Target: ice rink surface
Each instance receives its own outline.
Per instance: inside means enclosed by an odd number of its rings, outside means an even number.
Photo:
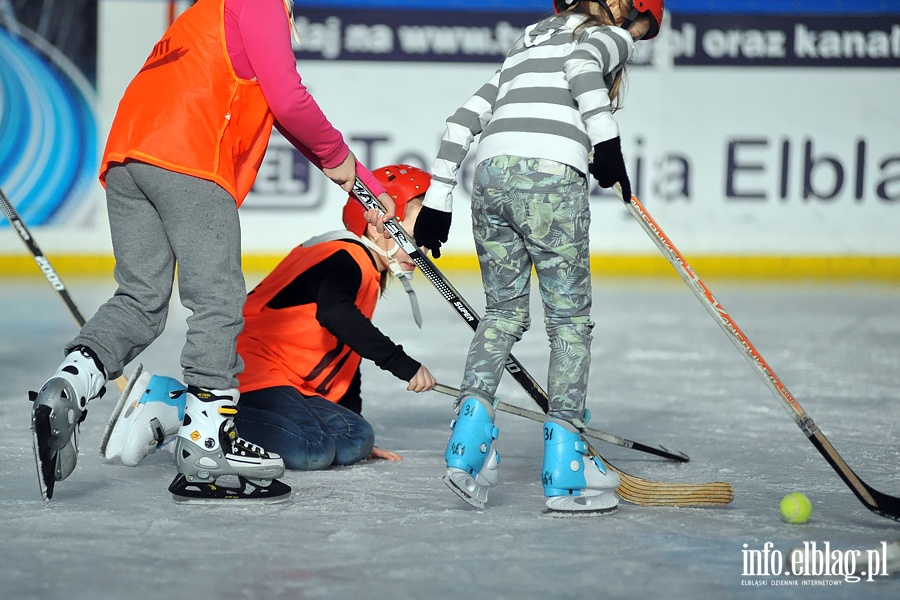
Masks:
[[[160,451],[134,469],[103,460],[97,445],[118,393],[111,383],[106,397],[90,405],[77,469],[46,505],[40,498],[31,444],[29,390],[38,388],[60,363],[62,346],[75,335],[76,325],[43,278],[0,279],[0,477],[0,586],[3,598],[79,600],[185,598],[419,600],[423,599],[900,598],[900,577],[773,576],[745,573],[747,552],[769,549],[767,561],[773,571],[793,548],[814,547],[840,557],[900,539],[900,524],[867,511],[826,462],[675,273],[661,280],[595,280],[595,323],[589,405],[596,428],[651,445],[661,444],[687,453],[692,461],[681,465],[600,441],[593,444],[616,466],[639,477],[678,482],[729,481],[735,489],[734,503],[716,508],[643,507],[622,503],[618,512],[604,517],[559,519],[545,516],[539,474],[543,440],[539,423],[499,412],[501,480],[484,511],[471,509],[440,483],[452,399],[434,392],[417,395],[370,363],[364,365],[364,414],[376,427],[378,445],[402,453],[401,462],[375,461],[314,473],[288,472],[283,480],[295,490],[287,502],[267,505],[186,506],[174,503],[166,489],[176,472],[170,454]],[[848,464],[866,483],[887,494],[900,495],[898,432],[900,428],[900,287],[873,284],[741,283],[703,279]],[[420,331],[412,324],[405,292],[395,283],[376,311],[376,324],[449,385],[458,386],[471,331],[420,274],[414,282],[426,321]],[[149,372],[177,377],[186,314],[175,299],[166,332],[139,360]],[[534,293],[533,326],[513,353],[543,385],[548,351],[541,313]],[[111,279],[66,280],[75,301],[89,317],[113,290]],[[813,518],[805,525],[787,525],[779,515],[778,501],[790,491],[803,491],[813,500]],[[480,311],[484,302],[477,277],[448,274],[463,296]],[[530,399],[506,376],[498,394],[506,402],[533,409]]]

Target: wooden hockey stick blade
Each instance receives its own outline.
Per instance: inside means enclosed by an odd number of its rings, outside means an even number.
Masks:
[[[665,506],[688,507],[717,506],[731,503],[735,497],[731,483],[723,482],[682,483],[650,480],[629,474],[612,464],[588,443],[588,448],[591,454],[599,459],[610,469],[619,474],[621,482],[616,492],[621,499],[632,504],[643,506]]]
[[[733,502],[733,487],[727,482],[681,483],[656,481],[642,478],[628,474],[610,463],[585,438],[590,436],[590,430],[586,428],[582,437],[588,445],[589,452],[598,458],[608,467],[620,475],[621,482],[616,492],[621,499],[632,504],[644,506],[673,506],[682,507],[723,505]],[[499,401],[496,409],[540,422],[546,421],[546,415]],[[456,397],[459,392],[456,388],[436,383],[433,390]]]
[[[635,195],[625,201],[617,183],[616,191],[623,200],[631,214],[657,246],[660,251],[759,376],[776,397],[801,430],[860,501],[871,511],[886,518],[900,521],[900,497],[887,495],[873,488],[860,479],[834,448],[813,420],[789,391],[786,386],[697,274],[671,240],[663,231]]]

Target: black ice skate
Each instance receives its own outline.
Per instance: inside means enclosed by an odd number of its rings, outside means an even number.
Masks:
[[[174,499],[181,502],[196,502],[250,500],[275,502],[286,500],[292,490],[289,486],[277,480],[284,472],[284,464],[279,455],[267,452],[262,448],[239,437],[232,418],[237,412],[238,390],[205,390],[192,386],[188,386],[184,420],[178,432],[175,449],[176,464],[179,473],[168,488]],[[237,482],[228,486],[219,480],[224,477]]]

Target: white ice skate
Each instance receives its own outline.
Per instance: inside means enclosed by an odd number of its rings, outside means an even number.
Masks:
[[[79,426],[86,416],[88,401],[103,395],[107,378],[101,363],[90,349],[79,345],[67,355],[55,374],[43,385],[39,392],[28,392],[33,403],[32,420],[33,446],[42,497],[46,500],[52,499],[55,482],[66,479],[75,469],[78,453]]]
[[[123,391],[122,408],[117,415],[113,413],[109,427],[111,431],[106,443],[101,445],[102,452],[107,460],[119,459],[125,466],[136,466],[147,456],[154,453],[167,441],[174,437],[181,425],[184,416],[186,399],[186,387],[178,381],[170,377],[154,375],[144,372]]]
[[[617,473],[608,470],[598,458],[589,455],[588,447],[575,426],[568,422],[556,419],[551,419],[544,423],[544,454],[542,470],[542,480],[548,513],[557,516],[606,514],[617,509],[618,501],[615,491],[621,481]]]
[[[452,491],[469,504],[478,508],[484,508],[487,501],[489,490],[499,482],[500,455],[492,446],[493,441],[498,438],[499,431],[494,425],[494,417],[493,406],[486,404],[476,397],[469,397],[460,406],[458,418],[451,422],[452,433],[445,453],[447,474],[441,479]]]
[[[245,500],[281,501],[287,498],[292,488],[277,480],[284,472],[284,464],[279,455],[267,452],[261,447],[239,437],[234,424],[234,417],[237,413],[238,390],[205,390],[188,385],[184,421],[178,431],[175,446],[175,459],[179,473],[168,488],[176,501]],[[237,476],[239,486],[229,487],[217,480],[224,476]]]

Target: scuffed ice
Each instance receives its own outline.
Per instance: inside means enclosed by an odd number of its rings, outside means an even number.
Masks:
[[[135,469],[105,462],[96,449],[116,392],[89,406],[78,467],[46,506],[40,499],[30,442],[28,390],[38,388],[62,359],[62,346],[75,334],[75,324],[43,278],[3,279],[0,294],[0,443],[3,487],[0,496],[0,581],[4,598],[89,600],[212,597],[275,599],[614,598],[896,598],[900,584],[895,577],[850,583],[838,578],[804,578],[841,584],[781,587],[785,577],[744,577],[744,549],[762,549],[766,541],[783,554],[809,540],[845,551],[900,539],[900,525],[870,513],[838,478],[686,287],[673,276],[673,281],[595,281],[593,362],[589,404],[596,429],[686,452],[693,460],[681,465],[599,442],[595,446],[618,467],[641,477],[688,482],[726,480],[735,484],[735,503],[723,508],[644,508],[622,504],[618,513],[595,519],[552,519],[541,515],[541,425],[499,412],[501,480],[484,512],[470,509],[440,483],[453,400],[435,392],[416,395],[369,363],[364,367],[364,413],[376,428],[378,445],[402,453],[402,462],[370,461],[353,467],[285,475],[295,494],[283,504],[259,506],[176,506],[165,489],[175,474],[170,453],[156,452]],[[871,285],[739,285],[707,280],[717,297],[858,475],[882,492],[900,496],[897,399],[900,394],[900,288]],[[412,325],[407,297],[394,285],[376,310],[376,323],[448,385],[458,386],[471,332],[424,278],[414,280],[425,320],[421,332]],[[177,377],[186,312],[174,301],[168,331],[139,359],[148,371]],[[534,289],[533,328],[513,351],[539,382],[545,382],[548,349]],[[113,289],[111,280],[67,280],[81,311],[90,316]],[[783,523],[777,509],[782,495],[799,489],[813,501],[812,521],[799,527]],[[480,311],[483,300],[477,277],[448,274],[463,296]],[[504,401],[532,408],[531,402],[507,376],[498,393]]]

